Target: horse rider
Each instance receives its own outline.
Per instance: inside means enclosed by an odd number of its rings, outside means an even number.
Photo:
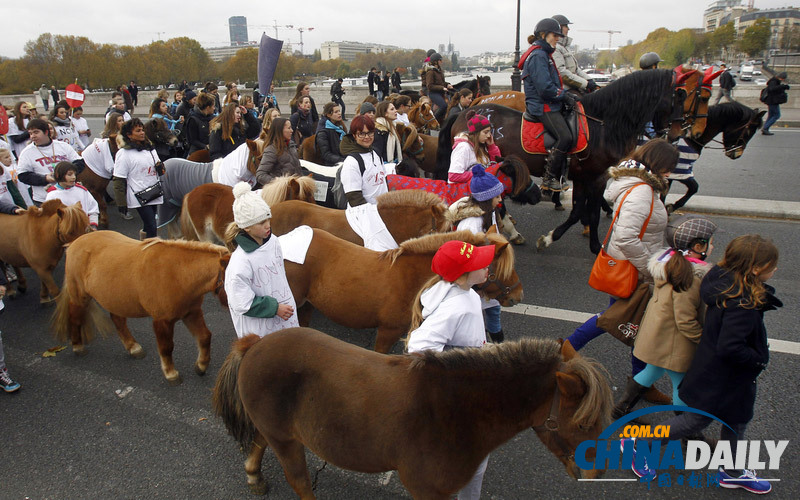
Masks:
[[[430,63],[431,67],[426,72],[425,78],[428,95],[433,103],[438,108],[435,113],[437,120],[442,123],[447,107],[447,100],[444,94],[445,90],[453,90],[453,86],[445,81],[443,72],[441,68],[442,60],[442,56],[438,53],[433,53],[430,58]]]
[[[654,52],[650,52],[643,54],[640,58],[639,63],[640,69],[645,70],[654,69],[658,69],[658,64],[663,61],[660,57],[658,53]]]
[[[583,94],[595,91],[598,87],[595,81],[578,66],[577,59],[568,47],[571,45],[572,40],[568,35],[570,22],[564,15],[555,15],[551,17],[560,23],[563,36],[559,39],[552,56],[562,80],[563,84]]]
[[[533,35],[529,36],[528,40],[532,45],[521,59],[523,83],[527,113],[542,123],[545,128],[556,140],[542,180],[542,189],[557,192],[562,190],[561,177],[566,174],[568,148],[572,142],[572,136],[568,126],[561,112],[564,103],[573,106],[580,98],[564,91],[559,73],[552,56],[555,51],[558,40],[564,36],[559,22],[552,18],[544,18],[536,24]]]

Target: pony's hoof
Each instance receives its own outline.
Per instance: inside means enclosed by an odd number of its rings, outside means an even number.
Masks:
[[[537,240],[537,244],[536,246],[538,252],[547,248],[546,239],[544,235],[541,235]]]
[[[584,226],[583,231],[582,229],[581,235],[585,237],[589,237],[590,233],[590,226]]]
[[[85,347],[86,346],[80,345],[73,345],[73,354],[79,357],[82,357],[89,353],[88,352]]]
[[[197,375],[202,376],[204,376],[206,373],[207,367],[202,367],[198,364],[195,364],[194,369]]]
[[[171,378],[167,378],[167,383],[171,386],[176,386],[181,385],[183,381],[181,376],[178,373],[174,378],[170,379]]]
[[[145,357],[146,356],[146,352],[142,347],[141,345],[137,344],[129,351],[129,354],[135,359],[141,359]]]
[[[512,244],[517,245],[521,245],[525,244],[526,240],[525,239],[521,234],[518,234],[517,236],[509,240]]]
[[[251,494],[258,495],[262,496],[267,494],[269,487],[268,483],[261,478],[257,483],[250,483],[248,484]]]
[[[565,207],[562,205],[556,205],[554,208],[554,210],[559,211],[565,211]]]

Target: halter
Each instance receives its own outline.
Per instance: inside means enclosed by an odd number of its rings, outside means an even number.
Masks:
[[[746,123],[729,132],[732,133],[742,130],[731,148],[726,147],[724,142],[725,132],[723,130],[723,142],[713,138],[710,142],[713,142],[722,145],[722,147],[709,147],[700,145],[701,148],[713,150],[722,150],[725,154],[739,150],[744,150],[747,142],[745,138],[748,131],[749,127],[755,123],[752,117]],[[696,141],[692,141],[699,145]]]
[[[224,287],[224,280],[223,271],[221,268],[218,272],[217,280],[216,281],[214,290],[214,294],[218,296],[223,289]]]
[[[521,281],[519,278],[512,286],[508,286],[499,281],[496,276],[495,264],[493,261],[489,266],[489,275],[486,281],[483,283],[474,287],[477,292],[482,292],[491,285],[495,285],[500,290],[499,294],[493,297],[488,297],[491,298],[501,300],[508,296],[512,291],[521,286]]]
[[[559,447],[562,453],[559,457],[571,462],[574,462],[574,452],[569,452],[570,448],[569,444],[558,434],[559,426],[558,420],[560,412],[560,390],[556,381],[551,407],[548,415],[542,424],[532,427],[534,431],[542,434],[547,433]],[[558,371],[565,367],[563,361],[559,366]]]
[[[691,98],[692,98],[690,110],[688,112],[682,112],[682,117],[683,121],[681,129],[684,132],[692,128],[697,119],[708,118],[708,113],[702,114],[698,113],[698,109],[703,99],[703,90],[710,90],[701,80],[692,93]],[[683,90],[686,95],[686,98],[689,98],[689,94],[686,90],[686,84],[677,84],[674,91]],[[673,119],[673,122],[678,120]]]

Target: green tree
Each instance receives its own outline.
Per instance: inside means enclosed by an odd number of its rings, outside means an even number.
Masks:
[[[762,53],[768,48],[771,36],[771,23],[769,19],[763,18],[755,20],[754,24],[746,29],[739,43],[739,49],[751,56],[756,56]]]
[[[451,66],[454,72],[455,71],[459,71],[460,67],[459,65],[458,56],[454,52],[451,57]]]
[[[709,38],[709,48],[712,52],[717,53],[728,52],[734,45],[736,41],[736,31],[733,22],[729,22],[713,31]]]
[[[800,49],[800,26],[795,25],[790,28],[789,27],[785,27],[781,37],[779,46],[781,50],[786,50],[795,51]]]

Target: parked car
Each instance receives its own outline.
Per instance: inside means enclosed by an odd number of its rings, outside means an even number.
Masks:
[[[765,86],[767,82],[767,81],[765,78],[761,77],[755,79],[755,84],[761,86]]]
[[[589,68],[584,72],[592,79],[593,79],[598,86],[602,86],[606,85],[611,82],[611,75],[606,74],[599,72],[593,68]]]

